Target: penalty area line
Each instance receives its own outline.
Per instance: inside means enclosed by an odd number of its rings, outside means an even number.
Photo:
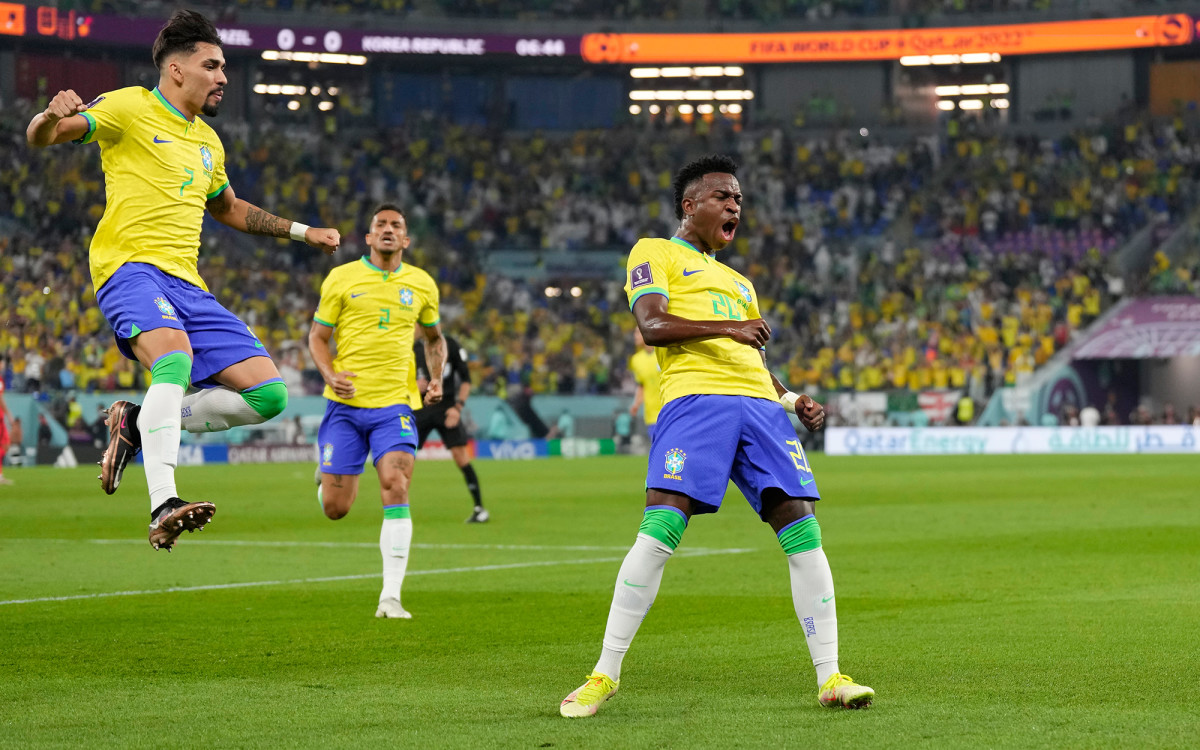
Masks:
[[[135,590],[62,596],[7,600],[0,601],[0,606],[7,605],[83,600],[129,596],[136,596],[276,586],[322,583],[379,578],[381,573],[244,582],[144,590]],[[493,571],[526,568],[616,562],[623,561],[623,557],[614,557],[553,561],[541,561],[409,571],[407,577]],[[721,554],[738,554],[756,551],[752,549],[731,548],[724,549],[681,551],[679,557],[700,557]]]

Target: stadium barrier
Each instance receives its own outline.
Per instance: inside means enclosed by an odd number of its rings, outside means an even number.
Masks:
[[[1032,427],[828,428],[825,440],[825,450],[828,455],[969,455],[1032,454],[1199,453],[1200,428],[1189,426],[1124,426],[1120,427]]]

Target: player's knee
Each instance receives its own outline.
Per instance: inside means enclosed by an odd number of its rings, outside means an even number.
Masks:
[[[349,504],[344,505],[334,501],[323,501],[323,510],[327,518],[331,520],[338,520],[346,516],[349,511]]]
[[[288,395],[286,385],[281,381],[273,381],[241,393],[242,397],[251,408],[265,421],[270,420],[284,411],[288,403]]]

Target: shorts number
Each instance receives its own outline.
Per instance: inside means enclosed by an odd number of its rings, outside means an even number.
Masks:
[[[390,308],[380,308],[381,312],[378,327],[380,329],[388,329],[390,322]]]
[[[795,451],[789,451],[795,465],[798,470],[811,474],[812,473],[807,460],[805,453],[801,444],[798,440],[788,440],[785,444],[795,447]]]
[[[713,297],[713,304],[714,314],[730,320],[742,320],[741,316],[730,298],[720,292],[709,290],[709,292]]]
[[[188,168],[184,168],[184,170],[188,175],[187,179],[182,182],[180,189],[180,196],[182,197],[185,188],[190,185],[194,182],[194,170]]]

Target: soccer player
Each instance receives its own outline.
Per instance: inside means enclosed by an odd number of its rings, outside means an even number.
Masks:
[[[415,323],[422,325],[431,369],[441,373],[446,361],[446,342],[440,328],[438,287],[427,272],[402,262],[403,252],[410,244],[406,221],[399,206],[384,203],[375,210],[365,239],[370,255],[334,268],[322,284],[320,300],[308,338],[311,355],[326,384],[324,396],[329,401],[318,432],[320,481],[318,493],[325,515],[334,521],[347,515],[356,498],[359,477],[370,452],[379,477],[384,515],[379,543],[383,562],[383,585],[375,617],[410,619],[400,600],[412,539],[409,491],[417,445],[417,433],[409,378],[413,370]],[[433,405],[442,399],[442,380],[429,381],[424,403]],[[333,355],[330,344],[336,334],[337,355]]]
[[[214,299],[196,270],[204,211],[225,225],[250,234],[299,240],[332,255],[341,241],[336,229],[313,228],[272,215],[236,196],[225,175],[225,152],[218,135],[200,116],[216,117],[227,81],[220,37],[211,22],[197,12],[175,11],[154,42],[152,57],[161,77],[153,92],[137,86],[106,92],[86,105],[73,90],[60,91],[27,128],[27,143],[36,148],[69,142],[99,143],[108,199],[90,248],[90,269],[98,304],[113,330],[122,353],[150,370],[152,381],[140,406],[117,400],[108,411],[109,442],[101,463],[101,484],[106,493],[115,493],[128,461],[141,449],[151,498],[150,545],[170,551],[180,533],[203,528],[215,511],[213,503],[181,501],[174,481],[181,431],[205,432],[267,421],[284,410],[288,393],[273,362],[248,326]],[[202,389],[185,397],[189,384]]]
[[[448,353],[442,376],[442,394],[456,394],[453,402],[446,399],[419,409],[415,413],[418,432],[418,448],[423,447],[431,432],[436,429],[446,447],[450,449],[453,459],[463,475],[473,502],[473,510],[466,523],[486,523],[491,515],[483,506],[478,478],[473,466],[468,448],[469,436],[463,422],[465,406],[471,390],[470,374],[465,351],[452,336],[446,335],[445,339]],[[415,344],[414,349],[419,387],[426,388],[430,378],[423,345]]]
[[[630,408],[630,415],[636,417],[639,409],[644,406],[644,423],[649,437],[653,439],[655,426],[662,404],[660,389],[660,375],[659,366],[654,347],[647,346],[640,329],[635,328],[634,337],[638,349],[629,359],[629,369],[634,375],[637,385],[633,402]]]
[[[618,688],[622,661],[640,624],[655,599],[665,567],[693,515],[717,512],[731,478],[763,521],[771,525],[788,560],[793,601],[817,673],[818,699],[823,706],[861,707],[869,704],[875,692],[839,672],[833,583],[813,508],[819,497],[813,474],[785,410],[794,411],[810,432],[824,427],[824,409],[807,396],[790,393],[766,368],[764,346],[772,333],[760,313],[752,282],[712,257],[733,240],[740,219],[742,196],[733,160],[724,156],[710,156],[688,163],[674,180],[675,212],[681,223],[674,238],[640,240],[629,254],[626,290],[634,316],[647,344],[654,346],[661,366],[662,407],[651,447],[647,477],[646,509],[637,537],[618,574],[599,661],[585,683],[561,701],[560,714],[566,717],[590,717]]]
[[[3,396],[5,388],[2,378],[0,380],[0,485],[11,485],[15,483],[12,480],[3,476],[3,466],[10,444],[10,435],[8,427],[9,412]]]

